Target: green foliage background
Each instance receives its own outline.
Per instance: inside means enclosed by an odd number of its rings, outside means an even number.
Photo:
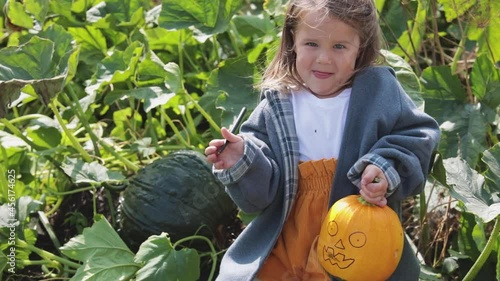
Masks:
[[[146,240],[137,253],[131,252],[115,232],[116,220],[112,200],[140,168],[174,150],[183,149],[203,150],[209,140],[219,136],[220,126],[229,126],[243,105],[253,109],[259,97],[253,86],[276,49],[286,0],[200,0],[194,1],[156,0],[0,0],[2,25],[0,29],[0,260],[0,270],[8,277],[19,276],[9,272],[10,220],[15,217],[16,271],[49,278],[69,278],[75,280],[196,280],[205,276],[200,270],[204,257],[210,257],[207,279],[212,280],[225,249],[215,249],[210,240],[195,235],[186,239],[200,239],[210,245],[207,253],[173,244],[164,233]],[[405,227],[419,252],[423,267],[421,280],[500,280],[500,217],[500,147],[498,143],[500,112],[500,2],[495,0],[376,0],[386,44],[387,63],[394,67],[404,88],[421,108],[438,120],[443,135],[435,164],[424,193],[408,200]],[[80,235],[60,242],[52,229],[60,226],[50,224],[50,218],[56,215],[61,205],[74,194],[91,194],[94,220],[88,221],[79,211],[68,215],[67,222]],[[56,250],[52,251],[37,243],[40,225],[49,235]],[[103,218],[96,207],[100,195],[108,199],[110,213]],[[106,246],[112,251],[99,251],[105,235],[111,235]]]

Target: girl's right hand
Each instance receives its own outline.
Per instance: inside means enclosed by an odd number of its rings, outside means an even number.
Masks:
[[[221,133],[224,139],[215,139],[210,141],[209,145],[205,150],[205,154],[209,163],[213,164],[215,169],[227,169],[231,168],[234,164],[242,158],[244,150],[244,142],[243,138],[237,135],[231,133],[227,128],[223,127],[221,130]],[[224,144],[226,139],[229,142],[221,154],[218,153],[220,147]]]

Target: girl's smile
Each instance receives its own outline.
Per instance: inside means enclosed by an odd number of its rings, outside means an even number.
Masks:
[[[331,97],[337,95],[348,83],[354,72],[356,61],[358,54],[360,42],[358,34],[354,28],[347,24],[336,18],[323,16],[320,12],[314,11],[303,14],[294,34],[296,59],[296,69],[303,83],[312,93],[321,98]]]

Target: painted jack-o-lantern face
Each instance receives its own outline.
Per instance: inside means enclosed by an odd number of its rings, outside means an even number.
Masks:
[[[348,239],[344,242],[342,238],[340,238],[335,242],[333,246],[329,245],[324,245],[323,250],[323,256],[324,260],[330,262],[333,266],[337,266],[341,269],[345,269],[352,265],[355,261],[355,258],[346,257],[345,252],[349,252],[352,250],[348,249],[346,251],[346,247],[352,247],[356,249],[360,249],[365,245],[367,241],[367,237],[365,233],[361,232],[354,232],[349,235]],[[338,232],[338,224],[334,221],[330,221],[328,224],[328,234],[332,237],[332,241],[335,241],[335,236],[337,236]]]
[[[335,203],[329,211],[323,223],[318,241],[317,249],[319,262],[329,273],[348,281],[367,280],[387,280],[396,268],[401,256],[403,245],[403,230],[398,217],[394,211],[388,207],[383,208],[359,201],[359,196],[352,195],[342,199]]]

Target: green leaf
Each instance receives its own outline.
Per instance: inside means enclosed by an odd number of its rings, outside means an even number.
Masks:
[[[497,255],[496,272],[496,279],[499,280],[500,280],[500,236],[498,236],[497,239],[497,245],[496,249]]]
[[[132,263],[134,258],[134,254],[126,245],[107,220],[101,219],[93,224],[93,226],[89,228],[85,228],[82,234],[72,238],[64,245],[60,249],[65,255],[73,259],[84,262],[91,260],[97,255],[108,256],[109,259],[115,261],[127,261],[127,263]]]
[[[101,30],[95,27],[89,25],[85,27],[68,27],[68,30],[72,35],[78,44],[80,49],[80,61],[84,62],[91,65],[96,64],[102,60],[106,55],[108,49],[105,37]]]
[[[38,126],[34,127],[28,128],[27,132],[27,136],[38,146],[37,149],[50,149],[58,147],[61,141],[62,137],[61,133],[58,129],[54,127],[49,127]]]
[[[35,19],[42,23],[44,22],[47,14],[49,10],[49,0],[24,0],[24,4],[27,11],[35,17]]]
[[[466,159],[470,166],[474,166],[478,163],[480,155],[487,147],[487,142],[486,137],[488,133],[489,127],[488,121],[483,112],[480,104],[476,105],[457,103],[450,100],[430,99],[426,99],[425,110],[437,120],[440,125],[441,131],[441,139],[439,143],[439,150],[444,158],[455,157],[459,155]]]
[[[263,6],[264,10],[269,14],[275,16],[280,16],[285,15],[288,1],[286,0],[265,0]]]
[[[488,168],[484,175],[486,179],[486,185],[491,193],[498,193],[500,196],[500,143],[497,143],[496,145],[487,150],[483,152],[482,162],[484,162]]]
[[[446,273],[446,275],[449,275],[454,272],[459,268],[459,265],[456,258],[452,257],[449,257],[445,258],[442,265],[444,273]]]
[[[134,149],[134,151],[138,151],[142,157],[146,158],[147,157],[153,155],[156,151],[155,147],[151,145],[152,140],[150,137],[146,137],[135,141],[132,145],[132,149]]]
[[[3,65],[0,69],[0,87],[2,90],[0,94],[0,118],[5,115],[5,107],[14,100],[17,99],[22,88],[29,84],[32,85],[36,92],[42,97],[42,100],[47,104],[52,96],[61,91],[64,80],[64,73],[57,71],[56,64],[52,62],[54,47],[54,43],[48,40],[37,37],[33,37],[30,41],[25,44],[18,47],[8,47],[0,50],[0,65]]]
[[[5,267],[6,268],[8,263],[8,259],[6,255],[1,251],[0,252],[0,279],[5,280],[1,278],[4,271]],[[10,266],[9,268],[11,268]]]
[[[425,264],[422,264],[421,267],[419,278],[419,280],[426,281],[442,281],[442,274],[432,271],[435,270],[431,267]]]
[[[271,34],[275,32],[275,24],[271,21],[269,17],[263,14],[258,15],[238,15],[233,18],[232,21],[235,25],[237,27],[238,33],[244,36],[260,36],[258,37],[265,36]]]
[[[86,163],[79,159],[71,158],[67,158],[61,167],[67,175],[71,177],[74,183],[96,183],[109,182],[122,181],[126,178],[119,172],[113,171],[109,171],[108,169],[97,162]]]
[[[200,23],[208,27],[215,27],[217,20],[220,0],[201,0],[197,1],[189,0],[185,1],[165,0],[162,3],[162,16],[174,19],[176,23],[184,27],[185,28]]]
[[[452,74],[450,67],[446,66],[438,66],[436,67],[429,67],[423,70],[421,77],[424,88],[427,96],[437,98],[443,100],[448,100],[450,99],[458,101],[466,101],[466,94],[464,90],[458,77]]]
[[[402,57],[395,54],[389,51],[383,50],[382,53],[386,60],[387,64],[395,70],[398,80],[401,84],[405,91],[411,98],[415,103],[415,104],[423,110],[424,104],[423,106],[424,101],[422,95],[421,87],[419,78],[415,73],[412,68]]]
[[[166,86],[174,93],[178,93],[182,88],[182,77],[179,66],[175,63],[172,62],[168,63],[163,67],[166,72],[165,83]]]
[[[214,102],[215,108],[223,110],[221,118],[221,124],[226,127],[233,123],[241,108],[245,105],[250,112],[255,107],[258,101],[258,96],[253,87],[253,65],[250,65],[245,58],[241,58],[229,59],[225,61],[215,70],[210,75],[208,86],[208,92],[202,96],[199,103],[205,103],[203,107],[209,106],[208,102]],[[210,116],[216,116],[216,112],[212,111]]]
[[[107,253],[101,252],[99,254],[95,254],[80,267],[78,269],[74,276],[69,280],[73,281],[92,281],[115,280],[131,280],[135,273],[140,267],[138,264],[133,263],[133,255],[124,255],[111,251]]]
[[[429,10],[430,0],[418,0],[418,5],[417,10],[413,19],[412,25],[408,31],[404,31],[398,39],[398,44],[392,51],[398,55],[407,58],[408,56],[411,57],[416,58],[421,49],[424,40],[426,30],[427,12]]]
[[[73,13],[72,12],[72,6],[74,6],[77,4],[72,4],[73,0],[60,0],[56,1],[49,1],[49,3],[50,11],[58,15],[61,19],[61,21],[66,21],[73,24],[81,24],[75,17]],[[86,0],[76,0],[75,3],[81,2]]]
[[[130,96],[138,99],[144,101],[144,108],[145,112],[149,112],[152,109],[163,105],[169,102],[169,100],[175,96],[175,93],[168,93],[166,89],[159,87],[148,87],[146,88],[137,88],[126,92],[126,94]]]
[[[159,25],[164,28],[169,29],[183,29],[193,26],[200,30],[203,33],[208,35],[218,33],[224,32],[227,28],[232,17],[242,4],[242,0],[188,0],[184,1],[172,0],[163,0],[159,20]]]
[[[500,1],[488,1],[490,7],[484,7],[489,13],[489,19],[485,22],[489,23],[486,26],[484,35],[481,39],[479,43],[480,48],[479,51],[480,54],[486,54],[489,56],[490,60],[494,62],[497,67],[500,66],[500,32],[497,31],[500,30],[500,16],[499,18],[500,10]]]
[[[139,114],[134,114],[132,108],[128,107],[121,110],[117,110],[113,112],[113,120],[116,126],[111,132],[110,135],[111,137],[115,137],[120,140],[128,140],[136,136],[132,137],[131,132],[136,132],[136,128],[140,127],[142,123],[142,116]]]
[[[476,60],[473,66],[471,73],[471,81],[473,93],[483,104],[487,105],[492,108],[497,108],[500,104],[500,95],[497,93],[500,93],[500,71],[494,65],[487,55],[480,55]]]
[[[142,101],[145,112],[148,112],[152,109],[163,105],[168,103],[175,95],[175,93],[170,93],[166,88],[162,87],[152,86],[154,87],[145,87],[135,88],[131,90],[119,91],[114,91],[107,94],[105,99],[105,103],[109,105],[118,100],[119,99],[126,99],[132,97]]]
[[[455,19],[461,16],[468,10],[476,4],[476,0],[438,0],[438,2],[442,5],[446,18],[447,21],[450,22]]]
[[[400,0],[387,0],[384,4],[384,9],[380,13],[380,23],[383,34],[390,34],[393,36],[388,36],[387,39],[391,44],[391,46],[396,46],[397,40],[407,29],[408,15],[405,11],[406,8],[403,8]]]
[[[200,257],[196,250],[188,248],[184,248],[178,251],[174,249],[168,236],[165,232],[160,235],[154,235],[150,237],[142,243],[135,257],[135,262],[143,264],[142,268],[136,273],[136,281],[154,281],[194,281],[199,279],[200,271]]]
[[[6,14],[11,24],[28,29],[32,29],[34,25],[33,20],[29,14],[25,11],[25,8],[22,2],[14,1],[8,1],[5,8],[6,8]]]
[[[446,182],[451,188],[451,193],[453,197],[463,202],[467,211],[476,215],[486,223],[496,218],[500,213],[500,203],[491,203],[491,195],[488,195],[483,188],[484,182],[484,177],[471,168],[465,161],[459,158],[448,158],[443,161],[446,171]]]
[[[134,80],[135,73],[144,48],[143,44],[137,41],[135,41],[128,46],[124,52],[115,50],[112,55],[107,57],[100,62],[97,67],[97,71],[94,76],[95,83],[86,88],[87,92],[91,92],[95,89],[101,88],[110,84]]]
[[[154,52],[150,51],[146,55],[146,56],[139,64],[137,70],[137,85],[142,87],[151,86],[155,86],[159,85],[164,84],[166,79],[169,79],[170,74],[165,68],[164,70],[165,65],[156,55]],[[177,79],[180,84],[182,79]]]
[[[144,21],[144,1],[136,0],[107,0],[99,3],[86,11],[87,21],[95,24],[95,26],[104,27],[110,25],[111,30],[117,26],[130,26],[134,27],[143,25]]]
[[[60,248],[62,252],[70,258],[84,262],[84,263],[77,271],[71,280],[76,281],[126,280],[130,279],[141,266],[134,262],[134,254],[128,248],[106,219],[99,219],[92,227],[84,229],[83,234],[77,236],[73,238]]]
[[[476,239],[474,238],[475,234],[475,230],[478,224],[476,220],[476,216],[470,213],[466,212],[461,212],[461,215],[459,219],[460,225],[460,229],[457,233],[458,250],[460,255],[464,258],[463,256],[468,257],[473,260],[477,259],[481,252],[482,251],[478,248],[478,244],[475,243]]]

